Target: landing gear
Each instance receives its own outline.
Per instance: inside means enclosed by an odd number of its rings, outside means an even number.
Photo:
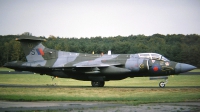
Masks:
[[[160,87],[163,88],[165,87],[165,84],[162,80],[159,84]]]
[[[159,84],[159,87],[164,88],[167,83],[167,78],[164,83],[162,80]]]
[[[56,78],[58,77],[52,76],[51,77],[52,81]],[[54,86],[58,85],[56,83],[54,84],[49,84],[53,86]],[[48,83],[47,85],[49,85]]]
[[[52,78],[52,82],[54,80],[55,76],[50,77]]]
[[[92,88],[93,87],[104,87],[105,82],[103,81],[91,81]]]

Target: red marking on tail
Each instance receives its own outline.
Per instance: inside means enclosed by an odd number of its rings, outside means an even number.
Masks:
[[[42,56],[44,55],[44,53],[42,49],[40,48],[38,48],[39,51]]]

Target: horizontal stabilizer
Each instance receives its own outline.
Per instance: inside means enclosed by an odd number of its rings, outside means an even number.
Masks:
[[[29,36],[23,35],[21,36],[19,37],[21,38],[16,38],[17,41],[24,41],[28,40],[28,41],[32,40],[30,41],[47,41],[44,39],[33,36]]]

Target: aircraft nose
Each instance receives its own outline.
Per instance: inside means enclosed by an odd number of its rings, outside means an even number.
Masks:
[[[198,68],[196,67],[195,66],[183,63],[177,63],[175,67],[175,73],[182,73],[187,72],[191,70]]]

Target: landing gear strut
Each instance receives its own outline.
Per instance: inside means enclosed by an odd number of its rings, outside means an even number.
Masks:
[[[93,87],[104,87],[105,82],[103,81],[91,81],[92,88]]]
[[[163,88],[164,88],[168,81],[166,78],[165,82],[161,81],[159,84],[160,87]]]
[[[54,80],[55,76],[50,77],[52,78],[52,82]]]
[[[55,78],[58,78],[54,76],[50,77],[52,78],[52,82]],[[55,87],[56,84],[57,83],[53,84]]]

